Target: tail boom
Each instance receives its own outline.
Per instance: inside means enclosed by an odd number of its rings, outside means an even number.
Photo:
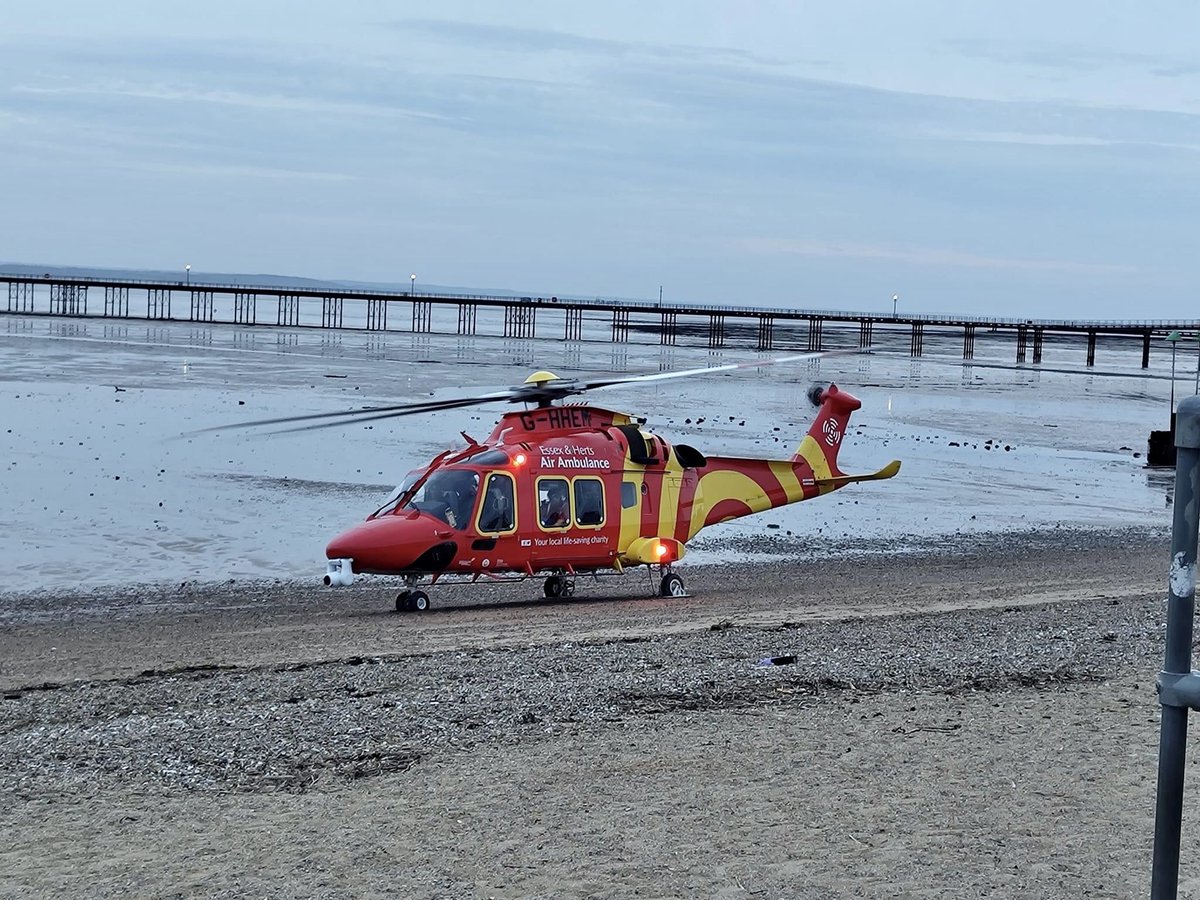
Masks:
[[[688,533],[689,538],[706,526],[816,497],[852,483],[892,478],[900,471],[900,461],[893,461],[877,472],[847,476],[838,467],[837,458],[851,413],[861,407],[861,401],[831,384],[817,396],[820,408],[810,428],[793,457],[787,460],[768,460],[726,457],[709,457],[693,496]]]

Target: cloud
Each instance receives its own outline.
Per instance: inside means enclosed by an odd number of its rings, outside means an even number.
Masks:
[[[943,40],[942,45],[965,56],[1021,67],[1033,67],[1078,72],[1097,72],[1109,69],[1137,67],[1151,71],[1170,68],[1163,65],[1167,62],[1162,55],[1103,49],[1057,42],[1004,41],[980,38]],[[1190,60],[1179,60],[1181,69],[1193,65]]]
[[[304,171],[284,168],[259,166],[173,163],[139,163],[128,167],[144,171],[175,175],[246,179],[274,179],[328,182],[344,182],[356,180],[356,176],[336,172]]]
[[[335,98],[321,99],[308,96],[207,89],[184,86],[142,85],[121,80],[108,83],[74,84],[52,87],[21,84],[11,87],[12,93],[29,95],[103,97],[158,101],[170,103],[198,103],[277,112],[328,114],[351,116],[386,116],[443,121],[448,118],[435,113],[379,104],[357,103]]]
[[[543,54],[556,52],[612,60],[625,60],[632,57],[719,61],[748,65],[772,66],[790,62],[731,47],[627,41],[588,37],[558,30],[423,19],[406,19],[378,23],[383,27],[448,43],[461,49],[466,46],[518,54]],[[824,65],[825,61],[813,60],[815,64]]]

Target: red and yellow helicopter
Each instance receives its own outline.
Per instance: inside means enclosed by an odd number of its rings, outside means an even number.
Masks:
[[[505,413],[486,440],[478,443],[463,432],[467,447],[438,454],[428,465],[411,472],[381,507],[327,544],[326,586],[350,586],[356,574],[395,575],[407,586],[396,598],[396,611],[427,611],[431,601],[419,583],[475,583],[481,578],[519,580],[545,574],[544,593],[548,598],[572,597],[576,575],[610,573],[645,565],[659,575],[658,594],[685,597],[684,582],[672,567],[685,556],[687,542],[705,527],[825,494],[852,483],[891,478],[900,471],[898,460],[871,474],[845,475],[838,469],[838,454],[849,418],[862,402],[833,385],[809,390],[819,409],[811,427],[790,459],[769,459],[711,456],[644,430],[645,419],[591,405],[561,404],[568,397],[616,386],[815,358],[823,354],[809,354],[681,371],[581,382],[540,370],[510,390],[470,397],[263,420],[243,425],[272,425],[322,419],[290,430],[302,430],[507,401],[525,403],[525,410]]]

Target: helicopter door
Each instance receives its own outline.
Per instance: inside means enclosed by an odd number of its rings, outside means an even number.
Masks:
[[[676,529],[676,521],[679,514],[679,500],[681,483],[680,472],[663,471],[660,476],[661,482],[659,525],[657,536],[664,537],[674,536]]]
[[[641,520],[640,533],[644,536],[669,536],[674,534],[680,489],[679,474],[665,470],[666,449],[658,438],[651,436],[645,442],[651,459],[642,473],[641,498]]]
[[[485,490],[484,500],[478,517],[477,528],[481,534],[495,534],[510,533],[516,529],[516,513],[514,499],[514,487],[512,477],[506,473],[491,473],[488,477]]]

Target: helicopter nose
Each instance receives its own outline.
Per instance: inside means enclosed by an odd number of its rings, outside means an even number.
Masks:
[[[408,571],[439,571],[449,564],[457,551],[457,545],[451,538],[453,533],[441,523],[422,517],[414,519],[397,516],[383,516],[362,523],[338,535],[327,545],[326,554],[329,559],[353,559],[353,572],[385,574]]]

